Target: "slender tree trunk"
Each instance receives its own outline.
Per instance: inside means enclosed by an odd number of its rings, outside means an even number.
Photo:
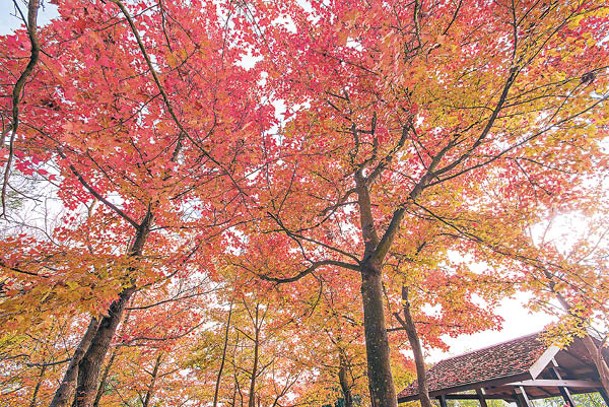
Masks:
[[[99,326],[99,321],[93,317],[88,326],[86,331],[76,349],[72,357],[59,387],[55,393],[53,400],[51,402],[50,407],[65,407],[70,405],[73,394],[78,373],[78,366],[84,355],[88,349]]]
[[[344,403],[344,407],[353,407],[353,399],[349,383],[348,376],[348,365],[346,357],[341,353],[339,356],[339,362],[340,362],[338,375],[339,377],[339,381],[343,395]]]
[[[164,353],[160,352],[155,362],[154,368],[153,368],[151,381],[148,388],[143,402],[142,407],[148,407],[154,392],[154,389],[158,375],[158,372],[160,367],[163,354]]]
[[[417,381],[419,397],[422,407],[433,407],[430,399],[426,373],[425,363],[421,345],[414,321],[412,317],[408,295],[408,288],[402,285],[402,299],[404,319],[400,317],[399,313],[395,313],[396,318],[402,326],[406,332],[414,355],[417,377]]]
[[[256,304],[255,315],[255,326],[254,349],[254,357],[252,370],[250,384],[249,394],[248,407],[256,407],[256,399],[255,394],[256,378],[258,374],[259,352],[259,340],[260,328],[258,324],[259,316],[259,306],[260,305]]]
[[[105,356],[109,348],[111,341],[122,318],[123,313],[127,303],[134,292],[136,288],[127,288],[120,293],[119,298],[111,304],[108,315],[102,318],[98,329],[89,348],[79,364],[76,392],[73,407],[92,407],[95,398],[99,376]]]
[[[44,376],[47,366],[48,365],[42,365],[38,379],[38,381],[35,387],[30,404],[30,407],[36,407],[37,403],[37,398]]]
[[[233,407],[238,406],[244,407],[244,397],[241,388],[238,375],[239,368],[237,365],[237,361],[236,356],[238,347],[240,347],[240,337],[239,332],[237,332],[233,348],[232,357],[232,366],[234,386],[233,403]],[[239,397],[240,404],[237,403],[237,394]]]
[[[605,392],[609,394],[609,367],[602,355],[602,351],[590,336],[585,336],[582,340],[585,347],[593,361],[598,372],[601,384]],[[546,273],[550,280],[549,287],[554,293],[558,301],[566,312],[580,319],[582,323],[588,322],[576,315],[573,315],[571,305],[563,295],[556,289],[556,285],[554,281],[554,277],[550,274]]]
[[[364,326],[367,357],[367,362],[371,407],[397,407],[397,399],[390,364],[390,353],[384,313],[381,266],[364,263],[361,270],[362,282],[361,289],[364,313]]]
[[[225,331],[222,356],[221,362],[216,380],[214,394],[213,403],[213,407],[217,407],[219,391],[222,376],[225,363],[229,337],[231,320],[233,308],[233,303],[231,302],[228,315]]]
[[[109,374],[115,359],[118,353],[118,348],[115,348],[107,364],[104,369],[98,388],[95,399],[93,403],[93,407],[99,407],[99,404],[103,396]]]
[[[609,367],[606,362],[602,355],[602,348],[599,348],[592,338],[589,336],[585,336],[582,340],[596,367],[599,374],[600,380],[603,388],[605,392],[609,394]]]

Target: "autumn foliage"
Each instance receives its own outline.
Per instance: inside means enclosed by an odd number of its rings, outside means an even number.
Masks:
[[[560,338],[607,326],[606,186],[609,77],[609,9],[603,0],[502,1],[417,0],[409,1],[52,1],[58,15],[46,24],[39,21],[39,0],[14,6],[27,24],[0,39],[1,195],[0,252],[0,405],[101,406],[137,405],[282,406],[295,405],[396,406],[396,391],[415,376],[410,353],[415,335],[424,349],[446,348],[443,338],[501,327],[495,311],[501,300],[521,290],[530,293],[534,310],[560,303],[564,317],[554,329]],[[565,247],[550,238],[549,225],[561,216],[590,222],[589,232]]]

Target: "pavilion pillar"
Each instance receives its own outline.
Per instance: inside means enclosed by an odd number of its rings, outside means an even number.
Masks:
[[[438,401],[439,399],[440,407],[447,407],[446,397],[445,395],[441,395],[437,397]]]
[[[560,386],[558,388],[564,401],[570,405],[572,407],[576,407],[576,405],[574,401],[568,388],[566,387]],[[552,373],[555,379],[562,380],[562,378],[560,374],[557,369],[558,365],[554,358],[553,360],[552,358],[552,366],[550,366],[550,370]]]
[[[476,393],[478,397],[479,402],[481,407],[488,407],[486,400],[484,396],[484,390],[482,389],[476,389]]]
[[[524,387],[520,386],[519,387],[515,389],[516,399],[516,403],[518,407],[534,407],[527,395],[525,390]]]
[[[609,394],[602,388],[598,390],[606,405],[609,407]]]

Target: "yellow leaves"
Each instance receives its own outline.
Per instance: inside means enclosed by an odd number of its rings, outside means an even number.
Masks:
[[[179,49],[172,51],[168,51],[165,56],[170,69],[171,68],[172,69],[179,65],[183,63],[183,61],[187,58],[188,54],[187,50],[185,49]]]
[[[587,330],[589,325],[586,319],[583,319],[577,315],[578,311],[574,309],[575,313],[564,317],[557,323],[551,325],[544,330],[542,337],[548,344],[554,345],[563,348],[569,346],[576,337],[581,338],[587,336],[588,334]]]
[[[26,335],[15,334],[8,332],[4,332],[0,337],[0,356],[9,352],[11,348],[19,347],[21,343],[28,339]]]

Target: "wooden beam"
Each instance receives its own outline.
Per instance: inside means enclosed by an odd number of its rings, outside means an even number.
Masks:
[[[476,393],[478,397],[479,402],[481,407],[488,407],[483,390],[481,389],[476,389]]]
[[[525,390],[524,387],[520,386],[515,389],[517,404],[520,407],[534,407],[532,403],[531,403]]]
[[[558,388],[563,387],[579,388],[596,389],[600,386],[600,382],[595,381],[579,380],[569,380],[549,379],[540,379],[536,380],[527,380],[508,384],[509,386],[522,387],[554,387]]]
[[[474,394],[447,394],[443,396],[448,400],[479,400],[478,395]],[[513,396],[504,394],[502,395],[485,395],[485,400],[513,400]]]
[[[446,400],[478,400],[478,394],[460,394],[450,393],[443,395]],[[500,400],[513,401],[513,395],[509,394],[489,394],[485,395],[485,400]],[[410,396],[408,397],[403,397],[398,399],[398,403],[401,403],[418,400],[417,396]],[[432,395],[433,399],[439,400],[440,395]]]
[[[565,402],[572,407],[576,406],[575,402],[572,397],[568,387],[563,386],[559,386],[558,388]],[[555,359],[552,359],[552,366],[550,366],[550,370],[556,379],[562,379],[562,378],[558,370],[558,364]]]
[[[559,390],[564,401],[570,405],[571,407],[575,407],[576,406],[575,402],[571,396],[571,394],[568,389],[569,388],[563,387],[559,387]]]
[[[550,346],[535,362],[529,369],[529,373],[531,374],[532,379],[536,379],[540,374],[554,358],[554,356],[561,350],[556,346]]]

